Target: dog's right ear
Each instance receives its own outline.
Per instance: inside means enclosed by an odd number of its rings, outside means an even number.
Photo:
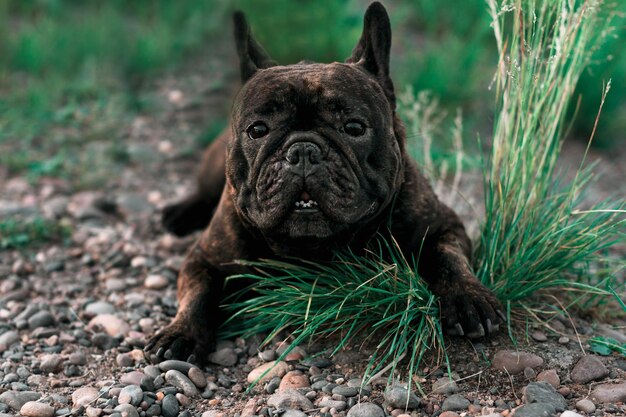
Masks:
[[[269,56],[260,44],[252,37],[249,26],[243,13],[237,10],[233,15],[234,25],[234,32],[237,51],[240,62],[240,66],[241,78],[244,83],[253,76],[257,70],[271,67],[277,65]]]

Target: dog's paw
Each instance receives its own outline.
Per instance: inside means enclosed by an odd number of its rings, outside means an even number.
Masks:
[[[489,335],[495,333],[501,324],[506,322],[506,318],[499,303],[494,294],[477,281],[465,285],[457,291],[453,291],[440,297],[440,311],[444,328],[449,335],[464,336],[473,339]]]
[[[165,360],[174,359],[201,364],[206,363],[209,354],[215,350],[215,331],[212,329],[204,329],[201,331],[192,331],[189,326],[175,321],[174,322],[154,335],[150,340],[144,349],[147,354],[148,359],[154,363],[158,363]]]

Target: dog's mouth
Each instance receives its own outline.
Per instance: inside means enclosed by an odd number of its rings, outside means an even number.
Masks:
[[[300,200],[295,202],[295,207],[294,212],[299,213],[306,214],[310,214],[315,213],[320,211],[318,205],[317,201],[313,200],[310,195],[307,191],[303,191],[300,196]]]

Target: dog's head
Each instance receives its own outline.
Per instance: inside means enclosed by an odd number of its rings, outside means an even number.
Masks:
[[[243,14],[235,13],[235,35],[243,85],[234,102],[231,120],[232,137],[227,156],[227,178],[237,211],[244,221],[268,237],[292,240],[327,240],[341,233],[357,230],[378,215],[389,205],[401,182],[403,144],[395,114],[395,99],[392,81],[389,76],[389,60],[391,37],[389,18],[383,6],[376,1],[366,10],[362,37],[345,63],[277,65],[253,38]]]

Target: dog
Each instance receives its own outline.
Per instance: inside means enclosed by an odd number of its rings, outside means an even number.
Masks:
[[[234,261],[289,257],[330,261],[334,251],[349,248],[358,253],[377,235],[393,238],[407,258],[418,258],[418,271],[439,298],[443,326],[452,334],[477,338],[493,333],[505,319],[495,296],[478,281],[470,267],[471,243],[460,220],[454,211],[440,202],[412,159],[407,155],[403,125],[396,115],[396,99],[389,69],[391,31],[388,13],[378,1],[366,9],[362,34],[350,57],[343,63],[320,64],[306,62],[285,66],[277,65],[252,35],[242,12],[234,13],[234,32],[243,85],[233,102],[229,131],[225,132],[205,151],[196,192],[185,200],[164,210],[164,226],[172,232],[181,235],[206,227],[188,254],[178,277],[178,311],[172,323],[152,337],[145,349],[158,361],[173,358],[203,361],[215,346],[216,329],[225,319],[219,302],[234,289],[225,288],[225,277],[245,271]]]

